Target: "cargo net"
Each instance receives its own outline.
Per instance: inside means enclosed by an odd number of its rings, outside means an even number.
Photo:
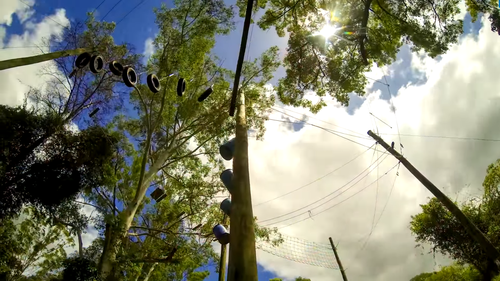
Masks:
[[[336,262],[335,256],[329,244],[321,244],[307,241],[293,237],[291,237],[280,234],[283,242],[278,245],[276,245],[270,242],[262,241],[257,241],[256,248],[276,256],[296,262],[331,269],[338,269],[338,266]]]

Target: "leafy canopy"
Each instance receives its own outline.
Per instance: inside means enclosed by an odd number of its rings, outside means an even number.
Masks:
[[[364,74],[376,63],[379,67],[393,63],[402,44],[410,44],[413,51],[426,51],[432,58],[445,53],[451,44],[455,43],[462,32],[462,21],[453,19],[460,12],[458,6],[460,0],[443,0],[429,1],[425,0],[407,1],[372,0],[362,1],[350,1],[344,0],[334,1],[298,0],[287,1],[269,0],[258,0],[258,9],[265,9],[265,13],[257,24],[264,30],[274,27],[279,36],[289,35],[287,54],[284,59],[286,77],[280,79],[277,90],[280,100],[288,105],[309,107],[314,113],[325,105],[324,98],[329,95],[342,104],[347,106],[349,99],[348,94],[353,92],[359,95],[365,94],[366,78]],[[335,33],[326,36],[317,35],[325,26],[327,22],[339,28]],[[304,98],[304,94],[309,91],[315,91],[320,100],[314,103]],[[241,17],[245,14],[246,1],[240,0],[236,2],[240,9]]]

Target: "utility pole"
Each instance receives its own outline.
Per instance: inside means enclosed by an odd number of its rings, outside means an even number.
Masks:
[[[244,90],[239,88],[239,82],[243,64],[249,32],[254,1],[248,0],[247,5],[238,60],[235,75],[234,85],[232,91],[229,115],[233,117],[236,110],[236,129],[235,144],[233,162],[233,172],[232,185],[234,190],[231,193],[231,223],[229,255],[228,272],[228,281],[258,281],[255,242],[254,220],[252,206],[248,160],[248,141],[247,128],[245,109],[245,99]]]
[[[495,261],[496,265],[500,267],[500,253],[484,234],[478,229],[476,225],[472,223],[458,207],[428,179],[421,173],[406,159],[389,145],[379,136],[369,130],[368,135],[372,137],[407,168],[436,198],[454,215],[469,234],[480,246],[489,258]]]
[[[249,171],[248,160],[248,140],[246,119],[245,112],[245,97],[243,91],[239,91],[239,98],[236,115],[236,124],[235,149],[233,161],[233,189],[231,199],[231,216],[229,258],[228,269],[228,281],[258,281],[255,242],[254,220],[252,206]]]
[[[329,240],[333,251],[338,265],[343,279],[343,281],[348,281],[345,271],[339,257],[335,246],[331,237],[329,237]]]
[[[79,55],[83,53],[93,51],[90,49],[82,48],[78,48],[78,49],[59,51],[38,55],[28,57],[24,57],[6,60],[0,61],[0,71],[3,70],[21,66],[23,66],[40,63],[46,61],[68,56]]]
[[[221,244],[221,251],[219,269],[219,276],[218,281],[225,281],[226,265],[227,258],[226,251],[226,245],[228,244]],[[228,218],[226,214],[224,214],[222,225],[227,228],[228,220]]]

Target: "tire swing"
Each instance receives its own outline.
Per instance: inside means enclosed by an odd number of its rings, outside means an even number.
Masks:
[[[89,67],[92,73],[96,74],[102,71],[104,67],[104,60],[101,56],[97,55],[95,55],[91,57]]]
[[[130,67],[126,67],[123,71],[122,74],[122,78],[125,85],[129,87],[134,87],[137,82],[138,82],[138,78],[136,73],[134,69]]]
[[[150,91],[154,93],[158,93],[160,91],[161,87],[160,82],[158,78],[155,74],[149,74],[147,77],[147,84]]]
[[[112,73],[117,76],[123,75],[122,74],[124,69],[123,65],[116,61],[113,61],[109,63],[109,68]]]
[[[178,81],[177,86],[177,95],[180,97],[182,97],[186,89],[186,82],[184,78],[180,78]]]
[[[213,91],[212,87],[210,87],[207,89],[199,96],[198,101],[198,102],[202,102],[207,98],[208,98],[209,95],[213,93]]]
[[[84,68],[91,60],[91,55],[88,53],[86,52],[79,55],[78,56],[75,61],[75,67],[79,69]]]

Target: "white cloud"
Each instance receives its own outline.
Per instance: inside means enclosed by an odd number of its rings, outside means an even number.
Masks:
[[[153,54],[154,54],[155,50],[154,42],[154,38],[147,38],[144,45],[144,53],[143,51],[144,58],[146,63]]]
[[[424,204],[431,195],[402,165],[386,209],[363,251],[358,252],[372,227],[377,185],[373,185],[348,200],[341,202],[375,180],[398,162],[391,155],[369,176],[344,193],[328,195],[351,180],[369,165],[373,155],[372,150],[333,174],[292,194],[254,208],[254,214],[262,221],[291,212],[322,198],[326,199],[293,214],[305,213],[295,219],[275,224],[280,227],[305,218],[303,222],[281,229],[284,234],[308,241],[327,244],[329,236],[339,243],[339,255],[347,269],[348,278],[354,280],[408,280],[419,273],[431,271],[451,261],[439,255],[435,259],[425,251],[415,248],[416,243],[409,230],[410,217],[420,211],[419,204]],[[314,117],[332,124],[310,119],[310,123],[352,134],[345,129],[359,133],[360,138],[344,136],[368,146],[374,143],[366,134],[367,130],[378,130],[387,143],[394,141],[399,148],[395,115],[390,109],[391,102],[395,104],[400,134],[500,139],[500,133],[496,128],[500,114],[498,102],[492,102],[492,98],[499,96],[500,81],[495,71],[500,62],[500,48],[498,36],[487,27],[481,29],[477,37],[467,36],[438,61],[416,55],[412,56],[412,68],[429,78],[424,85],[407,85],[390,101],[380,100],[381,91],[370,93],[363,104],[352,116],[333,102]],[[267,132],[263,141],[250,140],[249,147],[253,203],[257,204],[284,194],[327,174],[363,152],[366,148],[314,127],[306,126],[298,132],[293,132],[283,123],[267,121]],[[425,175],[454,200],[461,192],[461,198],[480,194],[486,167],[500,157],[497,143],[407,136],[401,135],[401,141],[404,146],[404,155]],[[291,279],[298,276],[306,277],[316,281],[327,280],[342,280],[339,272],[296,263],[259,251],[258,258],[260,264],[280,276]],[[376,217],[380,215],[396,176],[394,169],[378,182]],[[369,111],[390,125],[392,129],[370,116]],[[338,195],[338,197],[318,208],[313,207]],[[273,113],[272,119],[281,119],[282,113]],[[270,222],[278,222],[289,217],[284,217]],[[315,216],[310,220],[308,210]],[[287,112],[300,118],[300,114]],[[295,112],[305,112],[294,107]],[[471,189],[463,189],[470,184]],[[295,251],[301,250],[299,245]]]
[[[32,8],[35,2],[34,0],[22,0],[24,1],[16,0],[3,0],[0,4],[0,24],[4,24],[9,26],[12,24],[13,16],[15,13],[20,20],[21,24],[34,14],[34,10]]]
[[[28,19],[24,25],[24,32],[21,34],[14,34],[10,36],[6,36],[5,28],[0,25],[0,35],[3,35],[0,40],[6,43],[0,51],[0,60],[29,56],[45,53],[50,51],[43,41],[53,36],[60,36],[63,31],[63,27],[69,25],[69,21],[66,17],[66,13],[64,9],[57,9],[54,15],[46,17],[39,22],[35,22]],[[48,78],[49,77],[40,75],[43,69],[49,68],[56,73],[58,72],[53,63],[49,61],[37,64],[14,68],[0,71],[0,84],[3,85],[3,92],[0,96],[0,103],[13,106],[22,103],[26,92],[29,90],[29,86],[36,88],[43,88]],[[41,46],[38,48],[33,46]]]

